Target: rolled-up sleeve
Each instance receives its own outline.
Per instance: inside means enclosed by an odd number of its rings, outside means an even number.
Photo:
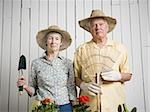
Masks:
[[[68,71],[69,69],[68,74],[68,79],[67,84],[69,96],[70,101],[71,100],[75,100],[76,98],[76,91],[75,82],[75,78],[74,74],[73,65],[70,59],[68,62],[68,69],[69,67]]]
[[[121,56],[121,60],[120,58],[121,62],[119,67],[120,71],[121,72],[127,73],[131,73],[131,71],[129,65],[128,53],[126,47],[122,45],[120,48],[121,48],[122,55]]]
[[[35,96],[36,95],[37,85],[37,80],[35,67],[35,63],[33,62],[32,61],[31,68],[31,73],[29,77],[29,84],[32,90],[33,95],[31,96]]]

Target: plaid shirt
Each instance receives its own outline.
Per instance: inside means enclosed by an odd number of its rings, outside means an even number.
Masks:
[[[85,43],[78,48],[75,53],[74,65],[75,69],[75,76],[79,78],[85,82],[91,82],[89,81],[95,82],[96,78],[96,73],[99,74],[102,72],[110,71],[112,70],[125,73],[130,73],[129,67],[128,64],[128,57],[126,48],[121,44],[112,40],[108,40],[106,44],[106,45],[101,48],[99,48],[96,44],[96,43],[91,40],[91,41]],[[124,83],[118,82],[111,82],[113,83],[105,84],[100,84],[102,92],[100,102],[101,100],[101,108],[102,112],[117,112],[117,108],[119,104],[121,104],[125,103],[125,96],[124,87]],[[97,109],[97,97],[93,97],[89,96],[90,98],[90,103],[89,101],[90,108],[92,111],[93,112]],[[80,91],[80,95],[89,95],[82,90]]]
[[[48,97],[55,101],[57,103],[55,104],[61,105],[66,104],[70,102],[69,100],[75,100],[76,96],[75,86],[74,81],[74,77],[73,66],[71,60],[65,59],[67,58],[61,57],[59,56],[51,61],[48,61],[45,56],[41,57],[39,59],[33,60],[31,70],[31,77],[29,82],[31,87],[33,87],[33,92],[35,92],[34,96],[35,95],[37,95],[36,99],[41,100],[47,97]]]

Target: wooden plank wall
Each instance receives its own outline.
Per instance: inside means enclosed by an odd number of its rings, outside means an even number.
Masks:
[[[117,18],[118,23],[114,31],[108,34],[110,38],[119,41],[123,43],[127,46],[129,53],[130,63],[133,73],[133,79],[129,82],[126,83],[126,88],[127,104],[130,109],[135,106],[138,108],[138,112],[150,112],[150,88],[147,86],[150,85],[150,75],[148,74],[150,71],[148,68],[150,65],[150,47],[150,4],[149,0],[0,0],[0,112],[28,112],[30,105],[32,99],[28,97],[25,92],[21,97],[18,93],[18,89],[16,86],[16,81],[19,75],[18,68],[18,63],[20,55],[23,54],[26,56],[27,62],[27,69],[23,71],[25,76],[28,77],[30,70],[30,65],[32,60],[42,55],[43,50],[38,47],[35,37],[37,32],[42,29],[47,28],[49,25],[56,24],[69,31],[72,37],[73,42],[69,48],[60,54],[64,56],[73,59],[75,49],[82,43],[91,39],[90,34],[85,31],[79,27],[78,22],[82,18],[89,17],[92,9],[99,9],[103,10],[106,14]]]

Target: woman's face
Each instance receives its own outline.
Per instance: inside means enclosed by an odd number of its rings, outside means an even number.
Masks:
[[[59,51],[60,47],[62,44],[62,39],[61,41],[62,37],[61,34],[53,32],[54,33],[49,33],[47,36],[47,42],[46,40],[47,47],[47,51]]]
[[[90,31],[93,37],[96,38],[105,38],[107,34],[108,30],[108,26],[107,21],[102,18],[95,18],[97,19],[93,19],[90,24]]]

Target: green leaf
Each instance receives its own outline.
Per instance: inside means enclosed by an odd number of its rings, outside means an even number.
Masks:
[[[128,110],[126,105],[124,104],[123,103],[124,112],[129,112],[129,110]]]
[[[133,112],[137,112],[137,108],[135,107],[130,111]]]
[[[118,107],[118,112],[122,112],[122,108],[120,104]]]

